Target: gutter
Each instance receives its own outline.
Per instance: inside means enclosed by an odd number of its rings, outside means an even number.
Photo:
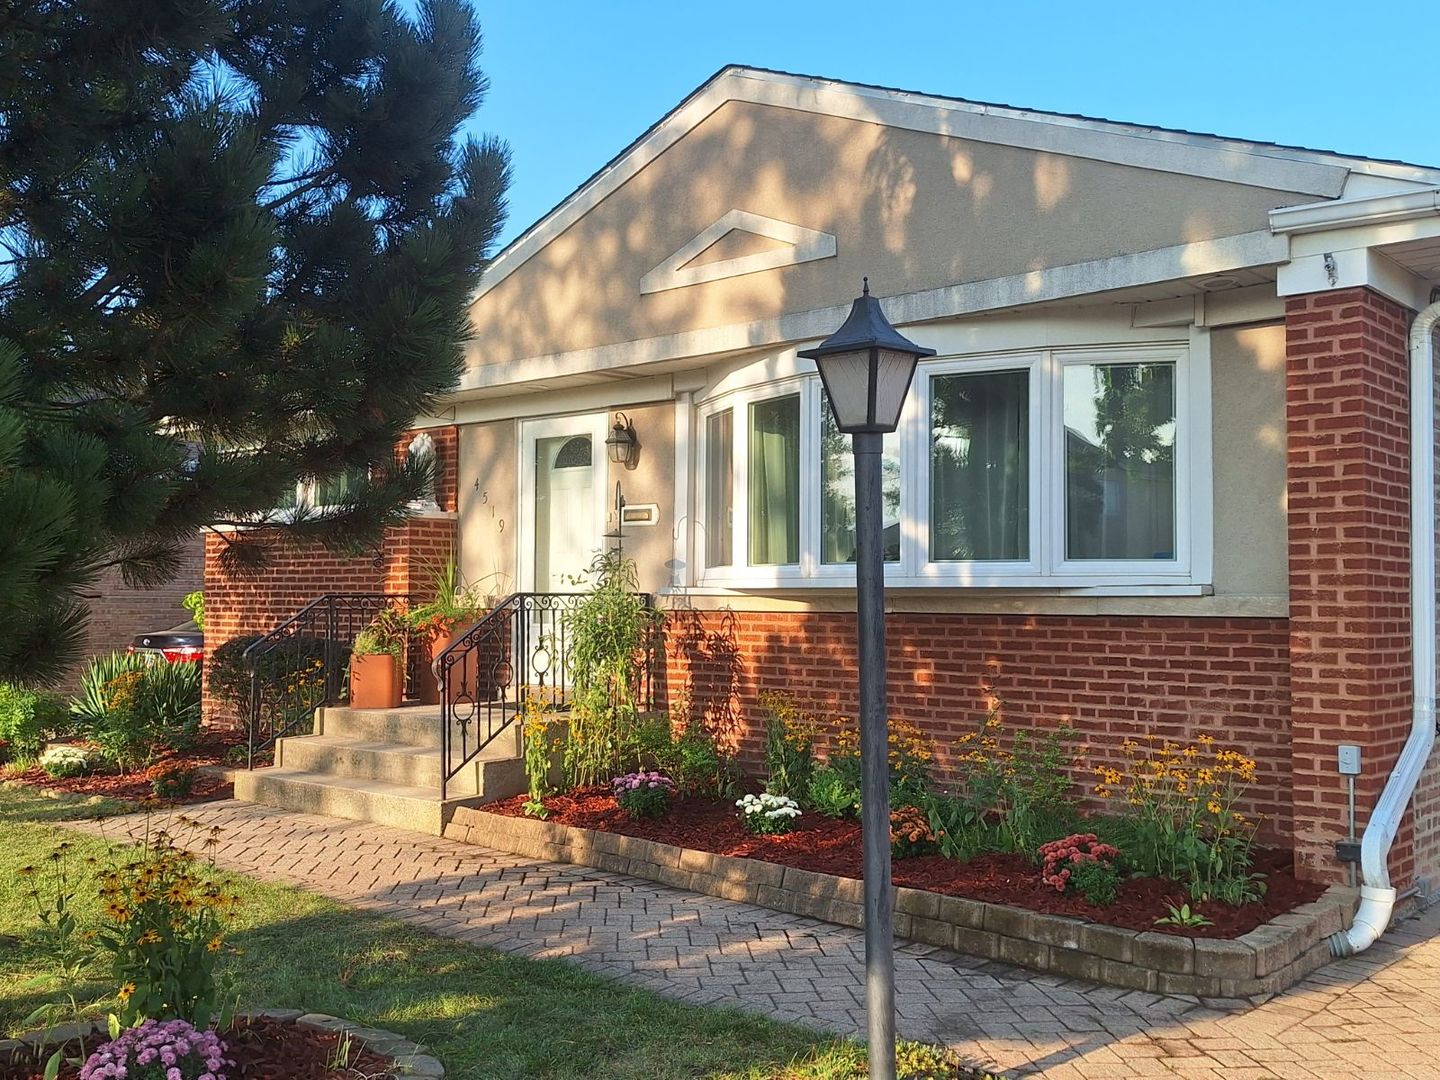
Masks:
[[[1341,199],[1274,209],[1269,214],[1271,232],[1277,235],[1297,235],[1357,226],[1371,226],[1432,217],[1440,213],[1440,187],[1394,194],[1386,194],[1354,199]]]
[[[1411,732],[1371,814],[1361,840],[1361,875],[1360,904],[1350,928],[1331,935],[1330,944],[1333,957],[1349,957],[1370,947],[1389,925],[1398,897],[1390,882],[1387,859],[1405,812],[1436,741],[1435,704],[1436,689],[1435,466],[1434,332],[1440,321],[1440,302],[1432,302],[1416,316],[1409,334],[1411,502],[1410,525],[1412,675],[1413,711]]]

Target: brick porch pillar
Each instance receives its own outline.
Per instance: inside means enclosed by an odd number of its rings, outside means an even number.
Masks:
[[[1325,881],[1343,880],[1347,869],[1334,858],[1334,842],[1346,833],[1346,786],[1335,765],[1338,745],[1359,744],[1364,760],[1357,795],[1358,833],[1363,827],[1410,729],[1408,385],[1406,342],[1409,314],[1402,306],[1363,287],[1287,298],[1286,407],[1294,833],[1298,867],[1304,876]],[[1401,888],[1413,875],[1413,838],[1407,822],[1391,853],[1391,874]]]

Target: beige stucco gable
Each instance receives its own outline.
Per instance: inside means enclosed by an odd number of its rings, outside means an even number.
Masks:
[[[991,279],[1266,229],[1269,210],[1310,200],[1314,196],[743,101],[727,101],[484,293],[473,307],[472,365],[508,362],[714,327],[748,323],[842,303],[856,292],[864,274],[877,292],[890,295]],[[835,255],[697,284],[642,293],[642,279],[725,215],[738,210],[834,237]],[[773,251],[785,244],[734,233],[690,261],[689,266]]]

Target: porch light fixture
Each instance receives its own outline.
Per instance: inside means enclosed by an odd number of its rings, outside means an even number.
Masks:
[[[633,424],[625,413],[617,411],[610,435],[605,440],[610,462],[627,467],[632,464],[638,447],[638,441]]]
[[[895,331],[870,293],[866,277],[862,295],[854,301],[846,322],[819,346],[797,354],[816,363],[839,430],[852,436],[854,456],[858,650],[861,762],[864,917],[869,1075],[872,1080],[894,1080],[896,1074],[894,990],[894,954],[884,607],[883,495],[881,462],[884,434],[895,431],[918,361],[936,351],[916,345]]]

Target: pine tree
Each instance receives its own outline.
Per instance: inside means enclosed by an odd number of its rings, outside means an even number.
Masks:
[[[273,521],[287,539],[354,551],[397,522],[428,480],[424,463],[393,464],[394,443],[459,377],[470,299],[503,220],[509,160],[503,143],[463,137],[461,129],[484,97],[479,31],[462,0],[424,0],[412,14],[379,0],[7,0],[0,8],[0,680],[52,680],[74,660],[86,617],[85,598],[105,567],[119,565],[128,584],[156,584],[176,572],[179,548],[200,529]],[[272,513],[301,480],[363,475],[333,507]],[[232,572],[262,572],[268,549],[239,530],[225,552]]]

